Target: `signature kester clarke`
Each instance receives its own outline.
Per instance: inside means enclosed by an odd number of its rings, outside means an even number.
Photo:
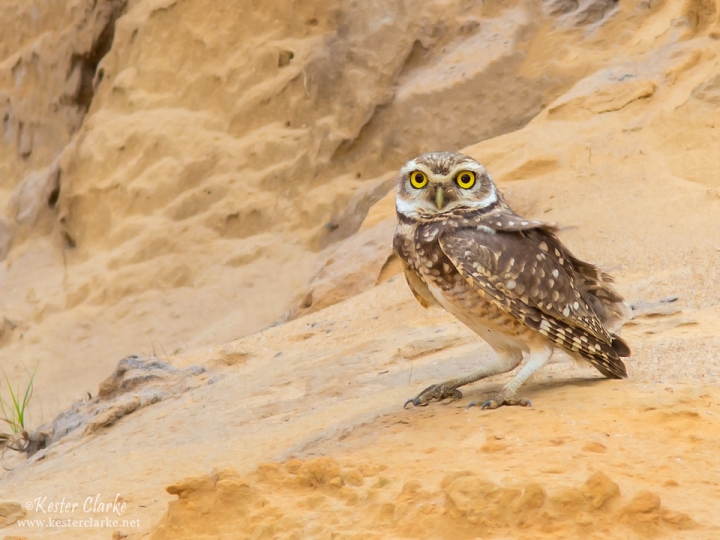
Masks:
[[[113,499],[103,498],[99,493],[94,496],[88,496],[81,502],[69,499],[65,496],[58,500],[53,500],[46,496],[41,496],[25,503],[26,510],[32,511],[45,514],[67,514],[79,512],[90,514],[115,514],[122,517],[127,508],[127,503],[121,500],[120,494],[116,494]]]

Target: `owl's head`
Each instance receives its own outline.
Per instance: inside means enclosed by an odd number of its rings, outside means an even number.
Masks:
[[[423,154],[408,162],[401,168],[397,186],[396,208],[399,213],[409,218],[427,217],[451,211],[464,209],[473,210],[487,207],[494,204],[500,196],[488,173],[482,165],[470,156],[452,152],[434,152]]]

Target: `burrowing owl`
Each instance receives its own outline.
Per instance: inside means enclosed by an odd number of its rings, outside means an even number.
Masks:
[[[441,306],[489,343],[498,355],[497,359],[474,374],[430,386],[405,404],[424,405],[447,398],[457,399],[463,396],[457,388],[486,377],[513,370],[528,353],[527,363],[495,397],[483,403],[483,408],[496,408],[502,405],[530,405],[527,399],[517,397],[517,390],[537,370],[549,360],[555,348],[562,349],[577,360],[587,361],[609,378],[622,378],[628,376],[621,358],[631,355],[628,345],[615,333],[630,314],[629,308],[610,284],[612,278],[595,267],[574,257],[556,236],[554,224],[520,218],[506,203],[483,166],[471,157],[458,153],[440,152],[424,154],[410,161],[401,169],[397,187],[396,206],[399,222],[394,238],[394,248],[403,261],[406,279],[414,295],[423,306]]]

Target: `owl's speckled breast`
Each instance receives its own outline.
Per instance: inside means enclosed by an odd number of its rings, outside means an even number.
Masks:
[[[395,248],[410,270],[414,272],[437,303],[474,331],[490,342],[497,341],[488,336],[488,332],[498,332],[510,339],[514,336],[526,335],[530,330],[525,324],[513,317],[494,302],[486,300],[482,290],[477,290],[469,285],[444,253],[438,241],[446,226],[453,230],[459,223],[445,223],[431,222],[418,224],[402,223],[398,225],[394,239]],[[519,348],[526,348],[524,343],[516,343]]]

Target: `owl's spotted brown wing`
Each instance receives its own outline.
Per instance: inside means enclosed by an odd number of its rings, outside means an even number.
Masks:
[[[626,369],[613,345],[613,341],[618,339],[606,330],[583,295],[571,262],[564,253],[552,246],[553,237],[543,238],[546,233],[537,230],[517,232],[490,232],[485,229],[460,229],[444,234],[439,240],[441,248],[470,286],[476,289],[480,295],[496,304],[570,353],[582,356],[608,377],[619,378],[627,376]]]

